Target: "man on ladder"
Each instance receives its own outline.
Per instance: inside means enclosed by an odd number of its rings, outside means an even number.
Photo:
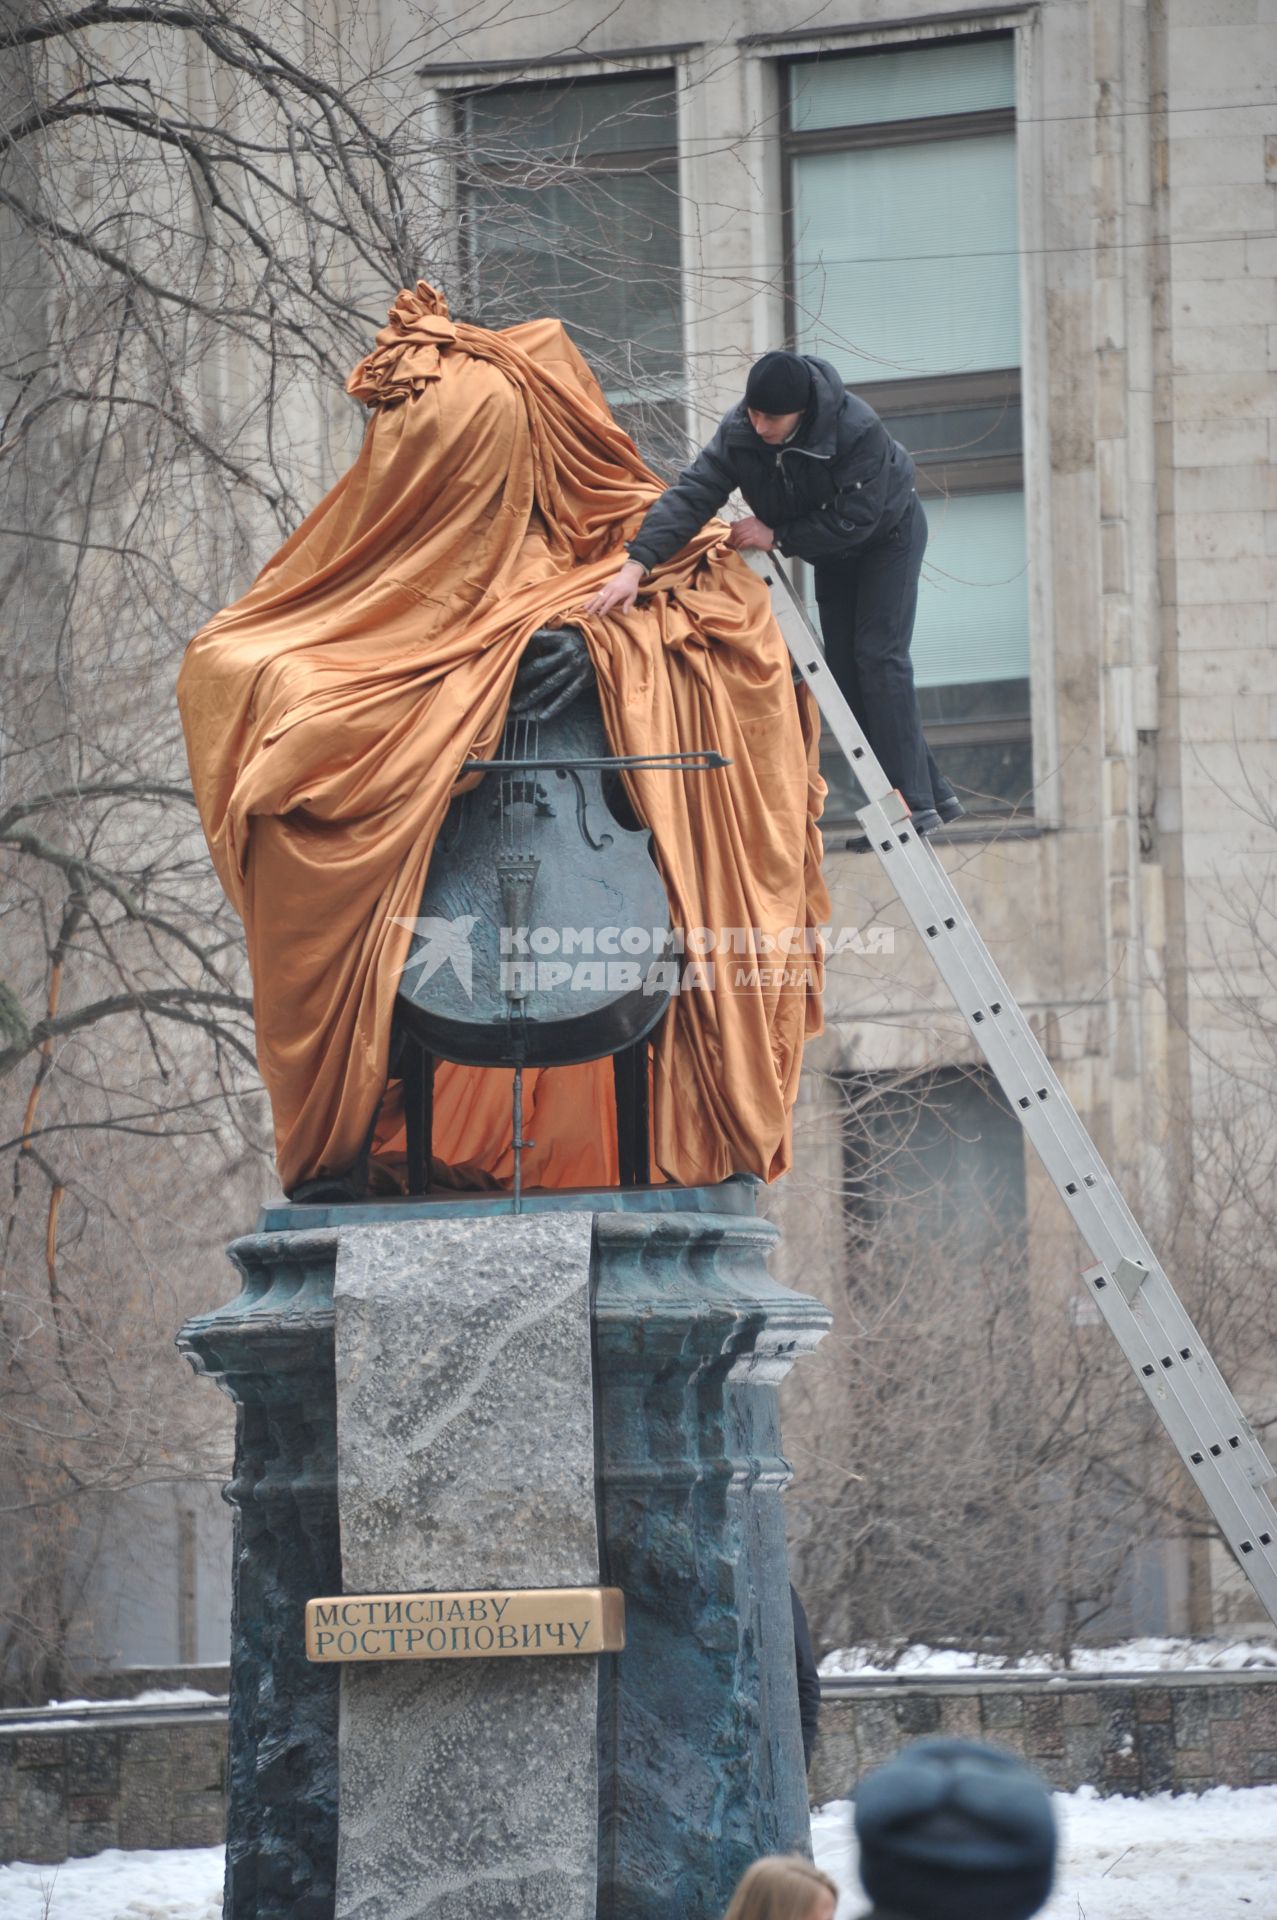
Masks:
[[[832,365],[818,358],[773,350],[752,366],[743,400],[726,414],[712,439],[646,515],[616,576],[586,604],[587,616],[631,609],[646,572],[674,556],[738,488],[753,511],[730,529],[729,544],[738,550],[779,551],[811,563],[828,664],[889,780],[909,804],[915,830],[925,835],[961,816],[963,808],[926,746],[914,685],[910,649],[927,528],[910,454],[890,436],[872,408],[847,390]]]
[[[863,674],[855,684],[862,712],[848,698],[836,643],[823,653],[793,583],[767,555],[774,544],[822,564],[821,537],[842,526],[855,553],[857,532],[886,525],[903,525],[906,515],[887,476],[896,457],[909,460],[878,424],[878,465],[866,455],[862,471],[843,454],[840,426],[830,441],[814,396],[801,415],[773,420],[750,400],[797,401],[806,389],[765,379],[778,360],[810,369],[813,381],[838,379],[821,361],[768,354],[752,371],[744,403],[726,417],[712,443],[647,513],[624,566],[587,605],[593,615],[632,605],[645,568],[673,555],[738,485],[755,508],[766,503],[774,519],[737,522],[733,543],[742,551],[754,550],[772,591],[773,610],[791,656],[867,800],[857,816],[874,851],[1094,1260],[1082,1278],[1261,1604],[1277,1623],[1277,1511],[1268,1492],[1277,1475],[1097,1150],[926,835],[938,826],[947,788],[932,786],[921,810],[889,757],[903,736],[898,706],[888,726],[868,702]],[[825,494],[808,478],[793,517],[771,506],[781,487],[795,488],[798,468],[782,468],[785,457],[811,467],[824,458]],[[818,595],[828,642],[831,629],[825,598]],[[764,449],[773,445],[776,472],[768,474]],[[907,597],[907,572],[900,569],[901,593]],[[871,495],[862,511],[853,496]]]

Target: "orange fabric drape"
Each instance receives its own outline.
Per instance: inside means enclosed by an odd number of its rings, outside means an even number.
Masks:
[[[254,985],[259,1062],[272,1102],[283,1186],[354,1163],[385,1092],[393,1000],[417,913],[431,850],[465,758],[496,749],[521,651],[537,626],[571,621],[587,633],[609,737],[617,753],[721,750],[734,764],[719,774],[634,773],[631,796],[651,830],[676,927],[787,929],[817,926],[827,913],[816,821],[823,794],[810,696],[797,695],[764,584],[726,547],[717,521],[651,579],[634,613],[589,623],[581,614],[661,486],[611,417],[598,385],[559,323],[543,320],[498,333],[452,322],[440,297],[424,283],[402,295],[348,388],[373,409],[359,458],[239,599],[194,637],[179,675],[178,695],[197,800],[217,872],[244,921]],[[666,1178],[692,1185],[748,1170],[770,1180],[786,1169],[804,1035],[819,1030],[821,963],[777,954],[757,987],[736,985],[736,965],[676,999],[654,1042],[653,1155]],[[528,1074],[529,1185],[578,1186],[616,1180],[609,1062]],[[505,1184],[511,1174],[509,1074],[440,1065],[436,1082],[435,1153],[464,1184]],[[403,1136],[393,1097],[384,1103],[374,1155],[393,1170]]]

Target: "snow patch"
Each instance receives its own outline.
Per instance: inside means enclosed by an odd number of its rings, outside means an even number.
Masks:
[[[117,1706],[175,1705],[224,1701],[226,1695],[216,1695],[200,1689],[183,1687],[169,1690],[159,1689],[145,1690],[133,1697],[131,1701],[123,1701],[112,1703]]]
[[[1041,1920],[1254,1920],[1277,1920],[1277,1786],[1212,1789],[1198,1796],[1101,1797],[1093,1786],[1053,1797],[1061,1832],[1061,1855],[1055,1890]],[[17,1863],[0,1869],[1,1920],[220,1920],[223,1850],[209,1849],[128,1852],[113,1850],[55,1867]],[[851,1802],[839,1800],[813,1812],[812,1835],[816,1861],[844,1889],[837,1920],[851,1920],[866,1908],[858,1882]]]
[[[216,1695],[200,1689],[183,1687],[176,1689],[157,1689],[145,1690],[136,1695],[90,1700],[86,1699],[52,1700],[46,1703],[48,1708],[62,1711],[117,1712],[133,1706],[192,1704],[226,1700],[226,1695]]]
[[[0,1915],[5,1920],[82,1920],[222,1920],[223,1848],[125,1852],[115,1848],[86,1859],[70,1860],[57,1867],[18,1863],[0,1868]]]
[[[1069,1661],[1046,1653],[1031,1653],[1011,1661],[1001,1655],[915,1643],[897,1652],[864,1646],[832,1651],[820,1663],[819,1672],[826,1677],[914,1673],[941,1675],[985,1671],[1055,1674],[1065,1671],[1086,1674],[1164,1671],[1231,1671],[1277,1669],[1277,1642],[1266,1640],[1195,1639],[1143,1637],[1105,1648],[1075,1647]]]
[[[1219,1920],[1277,1920],[1277,1786],[1242,1789],[1216,1788],[1197,1796],[1161,1794],[1143,1799],[1099,1795],[1094,1786],[1052,1796],[1062,1840],[1055,1887],[1041,1920]],[[838,1801],[816,1810],[811,1823],[816,1862],[844,1889],[835,1920],[851,1920],[867,1906],[859,1887],[851,1801]]]

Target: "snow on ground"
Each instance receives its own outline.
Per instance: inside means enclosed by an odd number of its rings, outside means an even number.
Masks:
[[[1042,1920],[1277,1920],[1277,1786],[1243,1789],[1217,1788],[1195,1797],[1101,1798],[1093,1787],[1054,1797],[1063,1841],[1055,1891]],[[107,1853],[54,1868],[18,1864],[0,1868],[0,1920],[221,1920],[222,1849]],[[841,1800],[816,1811],[811,1825],[817,1862],[846,1890],[837,1920],[848,1920],[865,1910],[856,1875],[851,1803]]]
[[[1277,1668],[1277,1641],[1144,1637],[1103,1648],[1074,1647],[1067,1670],[1079,1673],[1096,1673]],[[957,1649],[934,1648],[919,1642],[896,1652],[880,1648],[856,1647],[832,1651],[820,1662],[820,1672],[827,1677],[900,1673],[950,1674],[981,1670],[1050,1673],[1066,1670],[1064,1661],[1047,1653],[1031,1653],[1011,1662],[996,1654]]]
[[[1215,1788],[1199,1796],[1162,1794],[1144,1799],[1099,1796],[1093,1786],[1053,1797],[1062,1840],[1054,1893],[1041,1920],[1277,1920],[1277,1786],[1243,1789]],[[845,1889],[836,1920],[850,1920],[865,1909],[856,1873],[851,1802],[838,1801],[815,1811],[811,1825],[816,1862]]]
[[[223,1848],[128,1852],[112,1849],[87,1859],[68,1861],[57,1867],[16,1864],[0,1868],[0,1915],[5,1920],[220,1920],[222,1907]]]

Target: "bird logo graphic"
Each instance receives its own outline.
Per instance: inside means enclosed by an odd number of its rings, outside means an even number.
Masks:
[[[450,920],[434,916],[409,917],[393,916],[394,924],[411,928],[415,937],[401,972],[404,979],[415,972],[416,978],[410,983],[414,988],[426,982],[446,963],[450,964],[457,979],[468,997],[472,997],[473,959],[469,936],[479,916],[466,913]]]

